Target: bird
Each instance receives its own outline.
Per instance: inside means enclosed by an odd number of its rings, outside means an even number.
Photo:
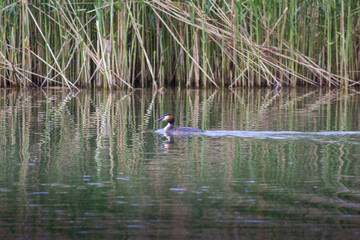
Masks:
[[[168,113],[161,116],[161,117],[156,120],[156,122],[164,121],[168,123],[166,127],[164,129],[165,135],[174,136],[185,136],[194,133],[206,132],[204,130],[195,128],[187,127],[176,127],[175,129],[174,124],[175,120],[172,114]]]

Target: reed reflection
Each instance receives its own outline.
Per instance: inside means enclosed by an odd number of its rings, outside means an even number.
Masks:
[[[262,233],[262,237],[272,235],[267,227],[262,228],[259,223],[265,223],[273,229],[276,236],[281,236],[281,232],[294,233],[293,224],[302,235],[316,236],[316,232],[311,232],[307,226],[311,225],[315,228],[335,230],[352,237],[354,226],[359,226],[358,214],[360,207],[358,199],[360,172],[360,137],[356,134],[322,134],[332,131],[359,131],[360,117],[359,96],[355,91],[345,96],[341,91],[284,89],[279,92],[267,90],[244,89],[227,91],[209,89],[183,92],[168,90],[160,94],[145,90],[132,92],[123,91],[94,93],[86,91],[75,93],[59,90],[35,91],[0,91],[0,169],[0,207],[0,223],[4,226],[3,235],[22,237],[35,235],[80,238],[79,231],[105,238],[105,232],[115,233],[121,230],[132,236],[148,237],[158,230],[168,237],[187,231],[200,231],[207,226],[218,226],[210,229],[220,236],[235,237],[227,229],[230,224],[245,236],[252,235],[248,229],[256,230]],[[178,125],[204,129],[211,133],[217,132],[216,136],[203,134],[184,138],[156,135],[156,118],[166,112],[172,112],[176,117]],[[241,136],[219,135],[219,131],[239,131]],[[135,222],[142,226],[135,233],[128,229]],[[303,135],[288,134],[290,130],[299,132]],[[42,234],[37,232],[39,228],[44,229]],[[63,228],[75,231],[64,232]]]

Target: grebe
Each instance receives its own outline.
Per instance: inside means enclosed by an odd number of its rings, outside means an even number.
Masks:
[[[204,130],[188,127],[182,127],[174,128],[174,122],[175,122],[174,118],[172,114],[165,114],[160,117],[160,118],[156,120],[156,122],[163,121],[168,122],[168,124],[164,129],[165,135],[171,135],[184,136],[192,134],[190,133],[200,132],[204,132]]]

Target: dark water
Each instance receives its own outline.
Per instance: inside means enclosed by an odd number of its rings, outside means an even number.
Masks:
[[[289,90],[284,88],[279,94],[268,90],[204,91],[170,91],[154,94],[150,91],[93,93],[84,91],[75,94],[60,90],[36,91],[0,91],[0,239],[238,239],[360,239],[360,95],[353,91],[346,95],[339,91],[312,89]],[[168,111],[176,116],[176,125],[195,127],[210,130],[204,134],[170,140],[154,131],[160,127],[154,120]]]

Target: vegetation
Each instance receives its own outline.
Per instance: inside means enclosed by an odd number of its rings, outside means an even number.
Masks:
[[[170,85],[193,87],[209,87],[278,86],[319,85],[349,87],[360,83],[360,2],[351,0],[313,0],[305,1],[295,0],[279,1],[271,0],[225,1],[205,0],[187,1],[183,0],[175,1],[127,1],[41,0],[35,1],[21,0],[2,0],[0,6],[0,87],[27,87],[31,86],[76,88],[83,87],[116,88],[150,87],[157,88]]]

